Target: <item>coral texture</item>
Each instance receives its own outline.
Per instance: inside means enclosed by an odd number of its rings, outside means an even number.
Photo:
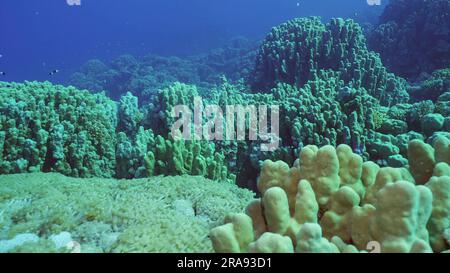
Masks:
[[[0,99],[0,174],[31,172],[56,172],[75,177],[100,177],[139,178],[160,175],[180,175],[184,174],[199,175],[217,180],[235,181],[234,175],[229,172],[222,152],[216,150],[215,144],[202,141],[193,141],[175,140],[170,136],[170,124],[166,123],[164,127],[154,121],[153,128],[165,128],[169,131],[164,131],[164,137],[143,126],[144,115],[138,105],[138,98],[129,93],[123,95],[118,103],[111,100],[103,94],[93,94],[70,87],[64,87],[48,83],[28,82],[24,84],[0,83],[0,89],[4,95]],[[168,98],[160,115],[170,116],[171,103],[177,94]],[[175,84],[170,90],[183,90],[181,84]]]
[[[336,148],[329,146],[319,147],[310,145],[301,150],[300,157],[291,168],[284,162],[265,161],[258,181],[258,188],[263,198],[251,202],[248,206],[245,214],[230,215],[225,218],[225,225],[211,229],[211,238],[216,252],[294,252],[351,252],[368,251],[373,244],[379,245],[381,252],[441,252],[449,249],[445,235],[450,223],[449,197],[447,188],[450,184],[449,152],[450,142],[448,138],[440,137],[435,140],[434,147],[417,140],[410,142],[408,151],[410,168],[381,168],[371,161],[365,162],[346,145],[341,145]]]
[[[211,243],[207,237],[210,228],[216,226],[228,212],[242,212],[246,204],[252,200],[253,193],[230,184],[219,183],[199,177],[180,176],[164,178],[160,177],[132,180],[121,180],[94,178],[84,179],[72,178],[57,174],[26,174],[4,175],[0,177],[0,251],[17,252],[70,252],[66,245],[69,237],[80,245],[80,252],[212,252]]]
[[[115,141],[115,131],[117,123],[116,104],[109,99],[103,94],[91,94],[87,91],[80,91],[72,87],[64,87],[47,83],[27,82],[23,84],[7,83],[0,83],[1,96],[0,101],[0,173],[34,172],[41,171],[53,171],[76,177],[110,177],[114,174],[113,170],[115,163],[114,149]]]
[[[386,70],[377,54],[368,50],[366,46],[366,41],[360,26],[352,20],[333,19],[325,26],[317,16],[310,18],[297,18],[272,29],[261,46],[256,63],[252,85],[255,91],[267,92],[279,82],[286,83],[299,87],[303,86],[308,80],[313,79],[315,74],[322,70],[330,69],[340,73],[340,77],[345,83],[357,88],[364,87],[369,94],[378,99],[385,105],[393,104],[407,101],[406,82]]]

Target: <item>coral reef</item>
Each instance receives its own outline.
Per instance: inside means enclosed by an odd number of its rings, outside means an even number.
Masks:
[[[165,178],[161,177],[133,180],[120,180],[95,178],[85,179],[70,178],[59,174],[49,174],[37,173],[8,175],[0,176],[0,252],[71,252],[76,250],[67,247],[68,242],[72,241],[79,244],[79,251],[84,252],[212,252],[211,241],[207,237],[210,228],[216,226],[228,212],[242,212],[246,203],[252,201],[253,193],[231,184],[224,184],[198,177],[181,176]]]
[[[31,172],[56,172],[75,177],[100,177],[139,178],[160,175],[180,175],[184,174],[199,175],[218,180],[234,181],[235,177],[229,172],[222,152],[218,151],[213,143],[198,141],[172,140],[166,130],[163,137],[142,126],[144,115],[138,106],[138,98],[129,93],[121,97],[120,102],[115,103],[103,94],[92,94],[87,91],[80,91],[72,87],[64,87],[48,83],[28,82],[24,84],[0,83],[0,89],[4,95],[0,99],[0,174]],[[176,85],[171,90],[178,90]],[[167,112],[170,105],[165,105]]]
[[[275,105],[280,107],[280,135],[282,135],[282,148],[275,153],[265,153],[256,148],[258,144],[250,141],[220,141],[216,142],[217,151],[222,151],[226,156],[226,162],[232,162],[234,166],[228,167],[238,175],[238,183],[249,188],[254,188],[246,181],[251,180],[255,181],[260,162],[265,159],[289,159],[293,162],[294,154],[288,151],[286,147],[297,146],[302,147],[308,144],[314,144],[321,145],[347,143],[362,154],[365,153],[365,143],[368,132],[374,128],[374,109],[377,109],[379,104],[377,100],[369,95],[363,88],[357,89],[346,86],[343,81],[338,79],[337,73],[330,71],[321,71],[317,78],[311,80],[300,89],[286,84],[280,84],[269,93],[263,94],[245,93],[245,87],[230,84],[226,82],[211,91],[210,95],[203,100],[205,105],[217,105],[224,109],[228,105],[255,106],[264,105],[271,106]],[[145,117],[143,123],[162,136],[167,137],[175,120],[171,115],[170,110],[177,105],[185,105],[193,110],[195,97],[199,95],[196,87],[178,83],[173,85],[159,91],[150,104],[144,107]]]
[[[450,92],[450,68],[446,68],[444,69],[436,70],[427,78],[420,83],[420,85],[410,87],[408,91],[411,97],[411,100],[414,102],[429,100],[436,102],[440,95],[446,92]]]
[[[318,146],[346,144],[365,159],[372,160],[383,166],[401,167],[407,165],[406,148],[410,140],[418,139],[430,142],[438,135],[445,135],[449,125],[445,92],[448,91],[446,68],[435,72],[416,87],[408,88],[413,104],[408,103],[407,85],[405,81],[388,72],[378,55],[368,50],[361,28],[351,20],[335,19],[324,25],[317,17],[294,19],[273,29],[262,44],[256,59],[254,70],[232,76],[241,61],[245,61],[248,68],[256,52],[251,50],[252,44],[245,40],[237,39],[227,47],[206,54],[183,59],[183,62],[194,61],[188,70],[203,69],[206,65],[216,71],[226,71],[227,77],[233,79],[246,78],[255,91],[265,91],[265,93],[250,93],[247,86],[227,79],[201,80],[195,75],[181,77],[175,70],[165,74],[175,77],[163,81],[168,83],[152,89],[149,96],[143,95],[148,89],[143,86],[135,88],[130,85],[119,87],[121,95],[126,90],[132,90],[133,94],[126,94],[122,99],[133,96],[139,97],[139,102],[145,101],[140,112],[135,98],[129,103],[133,104],[128,115],[119,107],[119,130],[125,134],[119,134],[116,152],[121,170],[117,170],[118,176],[126,178],[146,176],[152,167],[152,154],[143,142],[139,144],[136,135],[141,127],[170,141],[169,131],[175,119],[171,117],[171,110],[175,105],[184,104],[192,109],[195,96],[201,95],[205,103],[219,105],[223,108],[227,105],[279,105],[281,110],[280,131],[283,146],[275,153],[263,153],[256,148],[258,144],[246,141],[224,142],[215,142],[216,153],[225,155],[224,161],[230,171],[236,173],[238,185],[255,189],[256,176],[264,159],[282,159],[292,164],[296,153],[291,147],[301,148],[311,143]],[[112,70],[128,75],[120,78],[120,84],[148,75],[146,65],[162,73],[173,68],[173,64],[160,57],[145,57],[139,60],[130,56],[122,56],[111,63]],[[132,129],[124,128],[121,120],[128,120]],[[218,75],[207,68],[205,75]],[[179,78],[183,83],[170,83]],[[212,84],[205,88],[204,81]],[[186,67],[179,63],[176,67]],[[93,68],[102,66],[97,64]]]
[[[384,106],[408,101],[405,81],[388,72],[377,54],[367,49],[364,35],[360,26],[351,20],[333,19],[326,25],[322,23],[318,17],[294,19],[277,27],[273,28],[263,43],[257,58],[252,85],[254,91],[267,92],[279,82],[287,83],[301,88],[309,80],[313,79],[320,70],[330,69],[340,73],[339,78],[354,88],[365,88],[369,94],[378,99]]]
[[[241,37],[236,37],[220,48],[212,50],[205,54],[190,56],[183,58],[173,56],[165,57],[150,54],[142,57],[136,57],[129,55],[123,55],[106,64],[99,60],[91,60],[87,62],[76,72],[72,75],[68,83],[78,88],[89,90],[93,92],[106,91],[108,96],[117,100],[128,92],[138,97],[141,103],[150,100],[159,89],[167,87],[176,82],[181,82],[198,86],[200,90],[208,90],[216,84],[220,83],[222,75],[235,82],[239,80],[248,78],[256,55],[256,43]]]
[[[99,100],[110,108],[100,119],[92,117],[97,110],[83,112],[83,116],[92,113],[87,119],[97,122],[79,126],[80,120],[69,119],[61,124],[49,123],[44,131],[30,132],[28,126],[18,128],[20,142],[24,144],[21,148],[11,147],[11,141],[17,141],[5,120],[0,131],[0,147],[5,157],[2,174],[30,171],[58,171],[67,175],[83,177],[100,176],[123,178],[136,178],[162,174],[169,175],[193,174],[215,179],[234,180],[235,175],[239,185],[255,190],[256,176],[264,159],[284,160],[292,164],[298,152],[290,147],[300,148],[311,144],[320,146],[346,144],[365,159],[370,159],[383,166],[402,167],[407,165],[407,148],[409,140],[418,139],[431,142],[439,135],[446,135],[450,126],[447,108],[447,70],[436,71],[431,78],[421,84],[424,90],[434,90],[430,100],[424,100],[411,104],[404,102],[405,84],[389,86],[387,78],[394,78],[397,83],[404,82],[386,71],[377,56],[367,50],[360,27],[351,20],[334,19],[328,24],[322,24],[318,18],[312,17],[293,20],[276,28],[268,35],[259,52],[255,73],[271,81],[263,83],[274,87],[267,93],[251,93],[243,82],[234,84],[223,78],[203,96],[204,103],[218,105],[224,108],[228,105],[275,105],[280,107],[280,122],[281,148],[274,153],[263,153],[258,148],[259,142],[241,141],[223,141],[214,143],[174,141],[171,137],[171,127],[175,120],[171,115],[172,107],[181,104],[193,108],[195,97],[202,94],[198,87],[177,82],[153,92],[142,107],[138,95],[126,91],[117,104],[109,100],[102,94],[82,96],[89,101]],[[123,56],[113,61],[112,68],[130,79],[144,70],[145,65],[131,56]],[[245,53],[248,46],[238,41],[236,45],[213,54],[198,57],[225,69],[223,54],[230,57]],[[284,76],[273,72],[282,69],[275,66],[292,59],[289,54],[304,54],[306,49],[312,54],[303,56],[300,63],[285,64],[288,70]],[[20,99],[18,90],[22,85],[4,83],[9,98]],[[102,73],[107,67],[93,60],[91,64],[94,77],[106,78]],[[52,89],[61,89],[61,93],[76,92],[73,88],[54,87],[46,83],[45,92],[52,94]],[[15,118],[6,102],[2,104],[7,121]],[[32,106],[28,111],[37,116],[50,110]],[[30,85],[25,101],[39,95],[33,93]],[[101,126],[107,128],[108,132],[100,133],[91,126]],[[303,59],[311,59],[311,66],[307,66]],[[75,134],[66,128],[77,127]],[[51,102],[45,100],[44,104],[51,108]],[[347,66],[361,62],[360,67]],[[97,148],[100,139],[103,146]],[[269,59],[274,64],[268,66]],[[26,83],[33,86],[39,83]],[[117,87],[125,90],[130,87]],[[313,31],[306,31],[309,26]],[[63,161],[73,157],[69,162]]]
[[[437,69],[448,68],[450,61],[450,52],[449,48],[450,44],[449,36],[450,24],[450,2],[446,0],[422,1],[424,0],[391,0],[381,16],[379,24],[368,36],[369,47],[380,54],[383,61],[391,71],[400,76],[412,79],[418,77],[422,72],[430,73]]]
[[[188,141],[183,139],[177,140],[170,138],[167,139],[159,135],[155,136],[151,130],[145,130],[141,126],[134,139],[128,138],[123,132],[119,133],[116,154],[117,164],[116,177],[121,178],[130,178],[149,177],[159,175],[182,175],[184,174],[197,175],[216,180],[234,182],[236,176],[229,172],[223,152],[217,151],[214,144],[206,141]]]
[[[301,89],[285,84],[280,84],[272,91],[275,99],[272,105],[281,105],[282,118],[280,122],[280,130],[284,137],[284,141],[287,146],[297,146],[302,147],[308,144],[327,145],[327,144],[336,145],[342,143],[347,143],[357,150],[364,152],[364,137],[368,133],[365,131],[374,129],[374,112],[379,106],[379,102],[368,94],[364,88],[353,88],[344,84],[335,73],[322,71],[318,76],[310,80]]]
[[[116,105],[103,94],[92,94],[87,91],[80,91],[72,87],[64,87],[47,83],[27,82],[23,84],[7,83],[0,83],[0,91],[2,95],[0,99],[0,174],[10,173],[47,171],[53,171],[76,177],[112,177],[115,163],[114,148],[116,123],[117,125]]]
[[[254,42],[237,38],[222,48],[203,54],[183,58],[149,55],[142,57],[123,55],[106,64],[99,60],[91,60],[72,76],[72,86],[66,87],[45,82],[0,83],[0,252],[211,252],[302,253],[411,252],[450,252],[450,103],[448,51],[448,1],[391,0],[377,29],[367,32],[370,49],[360,26],[352,20],[337,18],[323,24],[319,17],[297,18],[272,29],[257,51]],[[269,125],[268,131],[278,128],[280,145],[276,151],[263,152],[261,146],[268,134],[259,132],[253,140],[247,130],[244,138],[209,141],[198,138],[197,126],[183,124],[183,130],[191,129],[190,139],[180,138],[182,132],[171,128],[178,119],[174,107],[180,105],[192,111],[190,118],[203,124],[218,126],[204,110],[208,106],[219,107],[228,119],[227,106],[234,106],[232,127],[223,119],[223,131],[262,127],[251,114],[264,112],[258,106],[276,107],[280,124]],[[258,191],[257,200],[248,189]],[[237,105],[247,113],[236,113]],[[200,97],[203,105],[194,109]],[[397,75],[409,77],[409,82]]]
[[[199,72],[201,78],[209,78],[213,75],[221,74],[231,81],[235,82],[241,79],[247,80],[251,73],[251,68],[253,67],[256,56],[258,44],[256,42],[243,37],[236,37],[227,42],[223,47],[211,50],[209,53],[189,57],[194,62],[202,64],[201,68]],[[217,75],[215,79],[213,78],[207,82],[217,82]]]
[[[224,109],[227,105],[256,106],[263,105],[280,107],[280,123],[281,147],[274,153],[261,152],[258,148],[258,142],[246,141],[219,141],[215,143],[216,151],[223,152],[230,171],[236,173],[238,184],[255,190],[256,175],[260,169],[260,165],[265,159],[284,160],[292,164],[297,152],[289,147],[302,147],[312,144],[320,146],[346,144],[365,159],[370,159],[383,166],[402,167],[408,164],[406,159],[408,142],[414,139],[432,141],[438,135],[445,135],[448,130],[448,115],[445,111],[446,107],[444,94],[436,104],[431,101],[423,101],[412,104],[404,103],[386,107],[381,106],[379,100],[373,97],[363,88],[355,88],[345,84],[339,77],[339,72],[321,70],[317,75],[300,88],[284,83],[280,83],[268,93],[249,93],[244,85],[232,85],[225,80],[222,84],[211,90],[208,96],[202,97],[204,105],[217,105]],[[160,90],[151,102],[143,108],[144,116],[142,123],[167,139],[174,120],[170,111],[175,105],[184,105],[193,110],[195,97],[200,96],[196,86],[176,83],[171,86]]]
[[[450,248],[446,241],[446,232],[450,224],[449,194],[450,178],[450,138],[440,137],[435,140],[433,147],[418,140],[409,142],[409,168],[382,168],[370,161],[365,162],[346,145],[317,147],[312,145],[304,147],[292,168],[282,161],[265,161],[258,181],[258,188],[262,197],[251,202],[247,207],[246,213],[232,214],[225,217],[225,224],[211,230],[211,238],[215,251],[220,252],[351,252],[367,251],[370,245],[378,243],[381,252],[442,252]]]

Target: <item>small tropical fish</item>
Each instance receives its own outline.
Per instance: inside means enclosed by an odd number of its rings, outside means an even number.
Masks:
[[[52,71],[48,74],[51,76],[52,76],[60,72],[58,69],[56,69]]]
[[[6,76],[6,72],[0,72],[0,75],[4,76],[5,74]]]

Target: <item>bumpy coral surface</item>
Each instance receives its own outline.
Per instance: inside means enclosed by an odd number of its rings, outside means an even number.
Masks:
[[[388,72],[377,54],[368,50],[366,46],[366,41],[360,26],[351,20],[333,19],[325,26],[317,16],[309,18],[297,18],[272,29],[261,46],[257,59],[254,73],[253,90],[267,92],[279,82],[286,83],[301,87],[317,73],[321,70],[328,69],[341,72],[340,79],[356,88],[363,87],[373,96],[380,100],[384,105],[408,101],[408,95],[406,91],[405,81]]]
[[[164,178],[158,177],[148,179],[124,180],[102,179],[98,178],[84,179],[69,178],[59,174],[37,174],[0,175],[0,251],[17,252],[70,252],[74,251],[89,252],[211,252],[212,248],[208,235],[209,229],[217,225],[228,212],[242,212],[246,204],[252,200],[253,193],[230,184],[225,184],[207,180],[200,177],[181,176]],[[71,237],[72,241],[64,240],[55,236]],[[57,246],[58,241],[67,244]],[[74,249],[79,243],[80,249]]]
[[[32,172],[56,172],[75,177],[100,177],[139,178],[160,175],[180,175],[184,174],[201,175],[212,179],[234,181],[234,175],[230,174],[222,152],[217,151],[213,143],[194,141],[175,140],[170,137],[169,122],[163,127],[153,121],[153,128],[166,128],[163,137],[142,126],[144,115],[138,105],[138,98],[129,93],[121,97],[120,103],[113,102],[103,94],[92,94],[87,91],[81,91],[74,88],[55,85],[48,83],[28,82],[24,84],[0,83],[0,89],[4,95],[0,98],[0,174]],[[171,108],[170,101],[175,97],[170,97],[164,107],[163,113],[168,116]],[[170,90],[176,90],[182,84],[176,84]]]
[[[356,252],[372,250],[373,246],[381,252],[440,252],[450,249],[447,241],[450,216],[448,188],[450,184],[449,150],[450,142],[448,138],[441,137],[435,140],[434,147],[417,140],[409,143],[409,168],[381,168],[371,161],[365,162],[346,145],[341,145],[336,148],[329,146],[319,147],[310,145],[302,149],[299,158],[291,169],[285,162],[265,160],[258,182],[258,187],[262,197],[250,203],[245,213],[228,215],[225,219],[225,225],[211,229],[211,237],[215,250],[220,252]]]
[[[438,135],[445,135],[448,129],[450,119],[446,109],[445,95],[435,104],[431,101],[423,101],[412,104],[404,103],[385,107],[380,105],[380,101],[369,94],[364,87],[355,88],[345,83],[340,77],[340,72],[329,70],[322,70],[300,88],[284,83],[280,83],[268,93],[248,93],[245,86],[231,84],[225,80],[223,84],[211,90],[208,96],[202,97],[204,105],[217,105],[224,109],[229,105],[254,106],[265,105],[269,107],[278,106],[280,110],[280,125],[281,147],[274,153],[265,153],[260,151],[258,142],[240,141],[227,142],[219,141],[215,143],[216,152],[224,154],[229,170],[235,172],[240,185],[255,189],[254,184],[261,162],[266,159],[284,160],[290,164],[295,160],[295,151],[289,147],[303,147],[309,144],[320,146],[346,144],[365,159],[371,159],[383,166],[402,167],[407,164],[407,147],[409,141],[415,139],[431,141]],[[200,94],[195,86],[176,83],[170,87],[160,90],[151,103],[145,106],[142,124],[167,137],[175,120],[170,111],[175,105],[185,105],[192,110],[194,106],[194,98]]]
[[[114,150],[117,119],[116,112],[117,105],[103,94],[92,94],[87,91],[80,91],[72,87],[64,87],[48,83],[28,82],[21,84],[1,82],[0,87],[0,145],[0,173],[34,172],[41,171],[53,171],[76,177],[110,177],[114,175],[115,155]]]

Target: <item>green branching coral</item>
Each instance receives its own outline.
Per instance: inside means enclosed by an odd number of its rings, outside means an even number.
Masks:
[[[116,168],[116,177],[123,178],[135,178],[159,175],[181,175],[186,174],[203,176],[212,179],[234,181],[236,177],[228,171],[228,165],[222,152],[217,149],[214,144],[206,141],[177,139],[172,136],[171,127],[174,121],[171,112],[174,106],[182,104],[193,106],[194,98],[197,94],[195,86],[191,86],[175,83],[174,85],[162,90],[159,96],[146,109],[147,120],[140,121],[141,113],[137,106],[137,98],[130,93],[122,97],[119,107],[119,132],[117,137],[116,156],[117,163]],[[141,125],[147,122],[151,129],[145,129]],[[159,132],[157,135],[153,130]]]
[[[178,175],[187,174],[204,177],[216,180],[224,181],[228,180],[234,182],[235,176],[228,171],[227,164],[223,153],[216,151],[214,143],[204,141],[168,140],[158,136],[152,140],[153,144],[148,146],[148,150],[144,159],[147,172],[151,175]]]
[[[196,86],[192,85],[188,85],[177,82],[168,87],[160,90],[157,93],[149,103],[149,104],[144,107],[145,117],[144,124],[153,129],[155,133],[166,137],[170,134],[172,126],[176,119],[172,117],[172,111],[175,106],[180,105],[184,105],[188,107],[192,110],[194,107],[194,98],[200,95],[199,94]]]
[[[330,144],[335,145],[343,143],[349,144],[356,149],[364,151],[364,138],[367,130],[374,128],[373,119],[373,111],[378,108],[378,102],[373,98],[362,88],[353,88],[345,85],[343,81],[339,79],[339,73],[321,71],[320,75],[311,80],[300,89],[284,84],[280,84],[272,91],[276,100],[281,106],[282,112],[280,126],[283,135],[287,145],[301,146],[309,144],[325,145]]]
[[[0,128],[1,148],[0,152],[2,159],[0,163],[0,173],[34,172],[41,171],[56,171],[68,175],[78,177],[110,177],[114,175],[115,158],[114,154],[115,138],[115,130],[117,122],[116,105],[103,94],[91,94],[87,91],[80,91],[72,87],[64,87],[48,83],[28,82],[21,84],[1,82],[0,87],[2,95],[0,99]]]
[[[374,130],[374,112],[380,107],[378,100],[369,95],[365,88],[355,88],[348,85],[340,78],[340,72],[321,70],[301,88],[285,84],[279,84],[269,93],[262,94],[245,92],[245,88],[229,84],[226,79],[222,85],[212,90],[210,96],[203,98],[204,105],[219,105],[224,112],[227,105],[256,106],[264,105],[269,107],[278,106],[280,110],[280,135],[282,139],[281,148],[274,153],[264,153],[257,148],[258,142],[252,143],[248,141],[215,141],[216,150],[224,152],[230,169],[238,174],[238,184],[253,188],[249,180],[255,181],[260,163],[266,159],[284,159],[292,163],[295,156],[295,151],[289,152],[287,147],[298,146],[302,147],[309,144],[324,145],[336,145],[344,143],[349,145],[363,155],[366,151],[365,144],[369,131]],[[187,105],[189,109],[193,109],[194,99],[198,94],[195,87],[177,83],[170,87],[162,90],[159,94],[146,109],[146,118],[144,123],[149,125],[161,135],[169,139],[170,126],[174,121],[170,112],[173,107],[179,104]],[[156,154],[152,153],[147,156],[152,159]]]
[[[135,138],[129,138],[121,131],[118,136],[118,142],[116,150],[116,176],[120,178],[133,178],[148,177],[160,175],[180,175],[187,174],[206,177],[215,180],[235,182],[235,176],[229,172],[223,153],[216,149],[215,144],[206,141],[186,140],[175,140],[170,137],[167,139],[159,135],[155,135],[151,129],[145,130],[141,126],[137,132]]]
[[[138,103],[138,98],[134,96],[129,92],[120,98],[118,110],[118,125],[117,130],[120,132],[124,132],[126,135],[131,136],[137,131],[140,124],[142,120],[142,114],[139,108]]]
[[[139,178],[151,176],[154,173],[149,173],[146,168],[144,159],[147,153],[148,147],[153,142],[154,144],[154,133],[150,130],[146,130],[142,127],[139,127],[138,131],[133,133],[133,137],[129,137],[123,132],[119,132],[117,136],[116,155],[116,178]]]
[[[407,101],[406,82],[387,71],[377,54],[367,49],[364,36],[360,26],[351,20],[333,19],[325,26],[317,16],[310,18],[297,18],[272,29],[261,46],[259,54],[257,58],[252,85],[254,90],[267,92],[279,82],[286,83],[296,86],[301,87],[310,80],[321,70],[330,69],[341,73],[340,78],[347,84],[356,88],[365,88],[369,94],[378,99],[383,105],[388,105]]]
[[[213,179],[234,181],[234,177],[229,171],[223,153],[216,150],[215,144],[198,141],[173,141],[167,129],[170,124],[170,114],[171,106],[180,103],[188,103],[188,99],[178,101],[178,95],[185,93],[192,99],[196,88],[177,84],[165,91],[166,97],[162,96],[163,108],[158,109],[160,119],[151,121],[154,128],[159,128],[165,136],[154,134],[152,130],[143,128],[143,114],[138,106],[138,98],[129,93],[123,96],[118,104],[100,94],[91,94],[87,91],[81,91],[71,87],[66,87],[34,82],[22,84],[11,84],[1,83],[0,88],[5,95],[0,99],[0,159],[0,174],[27,172],[52,171],[75,177],[100,177],[139,178],[160,175],[178,175],[187,174],[203,176]]]
[[[213,249],[207,235],[210,228],[218,225],[220,220],[229,212],[242,212],[246,203],[252,201],[253,193],[231,184],[217,182],[198,177],[181,176],[164,178],[160,177],[132,180],[120,180],[95,178],[85,179],[70,178],[59,174],[49,174],[38,173],[30,174],[3,175],[0,180],[0,252],[6,240],[11,240],[17,235],[28,233],[38,236],[39,241],[8,250],[14,252],[65,252],[67,248],[58,249],[47,240],[53,235],[69,231],[73,240],[81,245],[80,252],[209,252]]]

